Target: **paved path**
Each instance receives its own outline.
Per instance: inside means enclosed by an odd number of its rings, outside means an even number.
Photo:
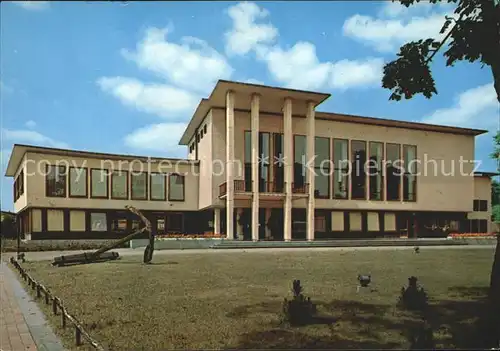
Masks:
[[[180,250],[176,249],[172,250],[156,250],[153,257],[192,254],[226,254],[246,252],[248,253],[255,252],[265,252],[272,253],[279,252],[302,251],[336,251],[391,250],[413,250],[412,246],[384,246],[380,247],[312,247],[290,248],[263,248],[241,249],[192,249]],[[56,256],[76,254],[84,252],[88,252],[93,250],[76,250],[72,251],[58,251],[26,252],[26,259],[30,261],[35,261],[52,260]],[[439,250],[484,249],[494,250],[495,245],[459,245],[455,246],[429,246],[421,247],[421,250]],[[111,250],[118,252],[120,257],[135,256],[142,256],[144,253],[144,248],[131,249],[126,248]],[[14,253],[3,253],[5,260],[16,254]]]
[[[0,351],[17,351],[28,350],[32,351],[37,350],[42,351],[63,351],[64,349],[61,342],[52,331],[42,312],[17,279],[17,275],[9,268],[5,262],[0,262]]]

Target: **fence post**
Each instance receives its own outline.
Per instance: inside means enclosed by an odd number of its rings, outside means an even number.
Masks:
[[[64,329],[66,326],[66,312],[65,308],[61,306],[61,320],[62,328]]]
[[[53,314],[56,315],[57,315],[57,301],[56,297],[53,297],[52,302],[52,306]]]
[[[37,298],[40,298],[41,297],[41,293],[40,286],[38,283],[36,288],[37,292]]]
[[[45,302],[48,306],[49,302],[49,296],[47,290],[43,291],[45,292]]]
[[[81,339],[81,331],[78,326],[75,325],[75,341],[77,346],[80,346],[82,344]]]

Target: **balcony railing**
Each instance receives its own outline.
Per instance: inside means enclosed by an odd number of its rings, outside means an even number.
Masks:
[[[286,183],[280,182],[259,182],[259,193],[276,193],[280,194],[285,193]],[[244,180],[234,180],[234,193],[248,193],[252,192],[252,183]],[[309,188],[309,183],[302,184],[298,184],[292,183],[292,194],[308,194]],[[221,197],[227,194],[227,181],[219,185],[219,196]]]

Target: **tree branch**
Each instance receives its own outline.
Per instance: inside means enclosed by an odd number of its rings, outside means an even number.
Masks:
[[[462,13],[458,19],[458,20],[453,19],[455,23],[453,27],[450,29],[448,33],[443,39],[435,50],[434,49],[431,55],[425,62],[425,64],[426,64],[430,63],[437,52],[439,51],[449,38],[457,26],[459,20],[460,21],[462,19],[463,15]]]

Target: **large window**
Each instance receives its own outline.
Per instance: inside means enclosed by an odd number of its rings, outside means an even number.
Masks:
[[[366,199],[366,173],[365,169],[367,157],[366,152],[366,141],[355,141],[351,141],[351,155],[352,165],[351,180],[352,184],[351,188],[352,194],[351,199]]]
[[[20,197],[24,194],[24,171],[21,171],[16,179],[15,178],[14,185],[14,203]]]
[[[111,199],[128,199],[128,171],[118,171],[112,173],[111,178]]]
[[[386,182],[387,200],[392,201],[400,200],[400,192],[401,176],[402,172],[401,168],[400,151],[400,144],[386,144]]]
[[[259,192],[267,191],[269,178],[270,162],[270,133],[260,132],[258,135],[258,166],[259,170],[258,172]],[[245,131],[244,139],[245,151],[244,159],[245,175],[245,191],[252,191],[252,156],[251,131]]]
[[[147,173],[139,173],[137,174],[131,174],[131,199],[134,200],[147,200],[147,189],[148,191],[147,184]]]
[[[379,142],[370,142],[369,147],[369,170],[370,186],[369,193],[370,195],[369,200],[383,200],[383,143]]]
[[[94,231],[107,231],[107,218],[106,213],[96,212],[90,214],[91,230]]]
[[[416,173],[417,173],[416,154],[416,146],[408,145],[403,145],[404,170],[403,187],[403,201],[416,201],[416,182],[417,178]]]
[[[295,188],[299,188],[304,186],[306,182],[306,137],[303,135],[294,135],[294,176],[293,180]]]
[[[108,171],[100,169],[91,169],[91,197],[96,198],[108,198]]]
[[[473,211],[477,212],[477,211],[481,212],[485,212],[488,211],[488,201],[486,200],[473,200]]]
[[[329,198],[330,194],[330,150],[330,138],[315,137],[315,152],[316,156],[315,161],[315,197],[320,198]]]
[[[158,200],[162,201],[166,200],[166,187],[165,174],[157,173],[151,173],[150,186],[150,199],[153,200]]]
[[[333,149],[334,155],[334,176],[333,197],[337,199],[348,199],[348,182],[349,166],[348,145],[348,141],[340,139],[334,139],[334,144]]]
[[[245,131],[244,136],[244,167],[245,191],[250,192],[248,191],[252,191],[252,160],[251,149],[252,151],[251,142],[251,132],[249,131]]]
[[[47,165],[46,174],[46,197],[66,197],[66,166],[59,166]]]
[[[182,213],[169,213],[167,216],[167,232],[183,232],[183,217]]]
[[[284,153],[283,134],[279,133],[273,133],[273,152],[274,156],[273,161],[273,189],[270,191],[279,192],[283,192],[284,188],[284,166],[283,162],[284,157]]]
[[[88,185],[87,178],[87,168],[75,168],[71,167],[69,170],[69,197],[88,197],[87,190]]]
[[[169,176],[168,193],[169,193],[168,200],[171,201],[184,201],[185,185],[185,180],[183,175],[177,174],[170,174]]]

